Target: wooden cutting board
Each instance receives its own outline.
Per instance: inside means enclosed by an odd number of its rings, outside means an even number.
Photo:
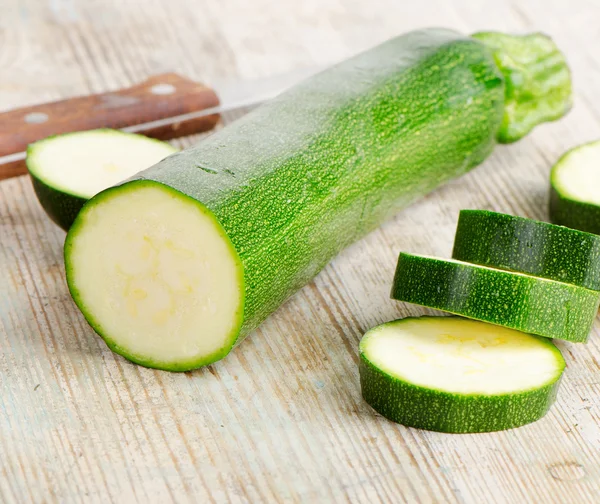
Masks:
[[[285,65],[322,61],[304,15],[321,23],[319,47],[332,59],[356,51],[386,37],[424,24],[453,26],[468,32],[482,27],[518,31],[538,28],[551,32],[568,55],[576,77],[576,107],[567,119],[541,128],[518,144],[500,148],[482,167],[425,198],[337,258],[317,279],[291,299],[225,360],[195,372],[175,374],[140,368],[111,353],[85,322],[71,300],[64,279],[62,252],[64,233],[45,218],[26,177],[0,182],[0,502],[310,502],[557,502],[598,502],[600,487],[600,338],[598,322],[588,345],[559,344],[569,364],[556,405],[543,420],[523,428],[494,434],[447,435],[404,428],[376,415],[360,398],[357,367],[357,344],[364,331],[378,323],[426,311],[387,299],[396,258],[399,250],[449,256],[459,209],[484,208],[546,220],[549,167],[568,146],[600,137],[598,94],[600,82],[597,23],[600,13],[590,2],[571,1],[568,6],[531,2],[524,7],[498,1],[484,9],[479,2],[421,2],[410,9],[387,0],[345,6],[333,0],[311,3],[284,1],[286,27],[273,22],[285,15],[265,0],[254,1],[250,12],[241,1],[199,2],[175,0],[150,6],[142,18],[125,2],[49,2],[30,0],[18,15],[17,0],[7,0],[9,22],[0,34],[0,106],[6,108],[55,97],[38,91],[65,82],[46,70],[45,54],[75,83],[78,75],[90,79],[89,89],[75,89],[72,94],[128,84],[167,65],[193,76],[193,57],[202,49],[223,73],[238,71],[244,78],[286,70]],[[19,45],[16,27],[40,41]],[[5,70],[27,60],[30,74]],[[24,77],[38,74],[40,83]]]

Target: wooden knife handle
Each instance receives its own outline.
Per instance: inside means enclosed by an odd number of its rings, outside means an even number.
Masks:
[[[167,73],[152,77],[145,81],[130,88],[99,94],[74,98],[38,105],[11,110],[0,114],[0,157],[19,152],[25,151],[29,144],[49,136],[63,133],[104,127],[113,128],[120,128],[197,111],[217,106],[220,102],[214,91],[203,85],[173,73]],[[143,131],[145,135],[164,140],[210,130],[216,125],[219,119],[218,113],[203,117]],[[27,173],[23,160],[11,163],[0,164],[0,179]]]

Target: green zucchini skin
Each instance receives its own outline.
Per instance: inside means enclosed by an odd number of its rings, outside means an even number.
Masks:
[[[391,295],[394,299],[433,308],[474,319],[499,325],[540,336],[578,342],[586,342],[596,315],[600,299],[600,293],[582,287],[537,277],[465,263],[401,253],[398,262]]]
[[[556,187],[552,184],[550,194],[550,217],[553,223],[594,234],[600,235],[600,206],[590,203],[575,200],[560,194]]]
[[[544,416],[554,402],[559,388],[560,379],[541,388],[520,393],[495,396],[489,396],[476,394],[465,396],[417,386],[387,374],[372,363],[361,352],[359,363],[360,382],[363,397],[368,404],[379,413],[388,419],[406,426],[446,433],[473,433],[498,431],[518,427],[538,420]],[[407,404],[420,404],[422,408],[413,408],[401,407]],[[432,414],[437,412],[444,414]]]
[[[564,227],[520,217],[483,210],[462,210],[459,216],[452,257],[461,261],[525,273],[544,278],[577,285],[594,290],[600,290],[600,236]]]
[[[82,207],[86,203],[87,199],[62,191],[56,189],[40,180],[36,175],[30,171],[33,188],[40,203],[51,220],[59,226],[65,231],[68,231]]]
[[[173,155],[135,177],[168,186],[199,201],[215,214],[241,258],[245,274],[245,314],[238,342],[303,285],[312,279],[336,254],[407,205],[452,178],[457,177],[482,162],[493,149],[503,113],[504,86],[502,76],[485,44],[446,29],[432,29],[413,32],[399,37],[322,72],[261,107],[192,148]]]

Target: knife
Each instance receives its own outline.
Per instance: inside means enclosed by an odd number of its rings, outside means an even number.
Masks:
[[[15,109],[0,113],[0,180],[25,174],[27,170],[24,162],[28,145],[49,136],[70,132],[100,128],[113,128],[166,140],[211,130],[216,126],[222,113],[260,104],[317,72],[318,68],[306,68],[266,78],[242,82],[213,80],[211,87],[198,83],[174,73],[167,73],[154,76],[141,83],[125,89]]]

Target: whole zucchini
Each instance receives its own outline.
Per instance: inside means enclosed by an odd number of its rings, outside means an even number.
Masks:
[[[510,37],[486,33],[473,39],[445,29],[427,29],[400,36],[314,76],[193,147],[173,155],[125,183],[102,192],[86,204],[68,234],[65,247],[66,276],[72,296],[90,324],[115,352],[145,366],[177,371],[193,369],[220,359],[291,295],[313,278],[339,251],[424,194],[482,162],[492,150],[497,140],[514,141],[538,123],[564,115],[570,104],[570,80],[567,66],[553,43],[546,36]],[[511,49],[509,55],[502,53],[504,44]]]

